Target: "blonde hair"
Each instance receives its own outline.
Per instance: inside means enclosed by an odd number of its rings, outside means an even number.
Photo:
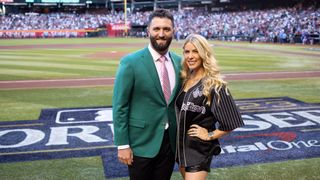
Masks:
[[[196,48],[202,61],[202,65],[204,69],[204,77],[202,81],[203,87],[203,94],[207,97],[207,101],[206,104],[210,105],[211,101],[211,91],[213,87],[215,92],[217,96],[217,98],[219,104],[220,98],[219,92],[224,85],[226,89],[227,82],[225,82],[222,78],[217,62],[213,54],[212,48],[208,42],[203,36],[196,34],[190,34],[186,39],[182,49],[184,49],[186,44],[189,43],[193,44]],[[184,84],[190,77],[191,73],[185,61],[184,56],[182,59],[182,67],[181,76],[183,80]]]

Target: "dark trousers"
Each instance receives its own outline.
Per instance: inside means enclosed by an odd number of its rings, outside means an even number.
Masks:
[[[170,145],[169,134],[167,129],[164,134],[164,136],[162,144],[159,153],[153,158],[147,158],[135,156],[133,158],[133,164],[130,166],[128,166],[129,172],[130,180],[170,180],[173,170],[175,161],[174,157],[174,153],[173,153]]]

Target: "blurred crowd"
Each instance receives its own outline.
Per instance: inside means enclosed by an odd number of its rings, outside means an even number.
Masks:
[[[231,40],[236,41],[242,38],[246,38],[251,41],[266,42],[292,42],[295,36],[299,35],[303,43],[312,43],[314,37],[319,36],[320,30],[320,10],[313,7],[307,8],[282,8],[266,10],[252,10],[237,12],[209,12],[202,9],[189,11],[191,10],[172,11],[175,17],[175,22],[176,32],[175,36],[177,40],[185,38],[189,33],[198,33],[208,38],[218,38],[222,40]],[[10,14],[0,17],[0,30],[57,30],[74,29],[72,30],[103,27],[110,23],[124,23],[124,12],[110,12],[101,14],[93,13],[80,14],[68,13],[54,13],[40,14],[36,13],[14,14]],[[127,20],[132,25],[138,25],[143,26],[147,24],[147,18],[151,12],[134,12],[127,15]],[[138,36],[146,36],[146,32],[142,30],[133,32],[129,35]],[[0,32],[0,37],[8,36],[8,34]],[[10,36],[19,36],[23,37],[24,33],[20,33]]]
[[[233,12],[227,13],[208,13],[203,11],[186,13],[177,13],[177,19],[176,17],[178,33],[185,37],[190,33],[195,32],[199,33],[208,38],[215,38],[219,37],[223,39],[227,37],[233,40],[237,40],[237,38],[247,37],[252,41],[257,41],[270,42],[274,41],[285,42],[292,41],[295,35],[308,36],[309,38],[311,34],[320,34],[320,9],[315,10],[311,8],[308,9],[298,10],[294,8],[284,8],[282,9],[278,9],[254,11]]]

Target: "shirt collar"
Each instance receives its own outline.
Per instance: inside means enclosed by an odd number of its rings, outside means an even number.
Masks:
[[[158,59],[163,55],[161,55],[155,50],[153,48],[150,43],[148,46],[148,48],[149,50],[153,59],[155,62],[159,60]],[[169,60],[171,59],[169,54],[169,50],[164,56]]]

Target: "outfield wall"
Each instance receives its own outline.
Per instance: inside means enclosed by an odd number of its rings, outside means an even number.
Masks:
[[[76,30],[74,29],[54,30],[0,30],[0,38],[6,39],[7,38],[70,38],[75,37],[80,38],[85,37],[89,37],[106,36],[106,29],[104,28],[98,28],[96,29],[80,29]]]

